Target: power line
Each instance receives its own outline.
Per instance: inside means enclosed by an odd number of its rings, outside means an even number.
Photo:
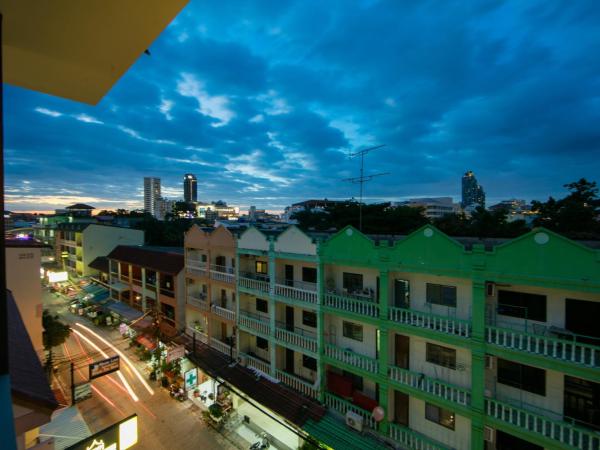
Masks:
[[[374,178],[379,176],[388,175],[389,172],[373,174],[365,176],[364,173],[364,156],[372,151],[379,149],[385,146],[384,144],[372,147],[355,152],[349,154],[349,158],[354,158],[360,156],[361,163],[360,166],[360,176],[356,177],[343,179],[342,181],[350,182],[354,184],[360,184],[359,205],[359,230],[362,231],[362,209],[363,197],[364,183],[370,181]]]

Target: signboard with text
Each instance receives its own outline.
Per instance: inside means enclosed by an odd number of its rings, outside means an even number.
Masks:
[[[197,368],[193,368],[185,372],[184,376],[185,388],[186,391],[190,391],[196,388],[198,381]]]
[[[74,386],[74,399],[75,403],[79,402],[91,397],[92,396],[91,383],[87,382]]]
[[[183,358],[185,355],[185,347],[182,345],[171,348],[170,347],[167,351],[167,356],[166,360],[168,364],[169,363],[177,359]]]
[[[117,355],[104,360],[92,363],[89,366],[89,381],[99,377],[119,370],[120,366],[120,357]]]
[[[135,445],[138,441],[138,418],[135,414],[127,418],[110,426],[99,432],[67,448],[66,450],[125,450]]]

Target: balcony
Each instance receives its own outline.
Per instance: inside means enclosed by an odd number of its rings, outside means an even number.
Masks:
[[[249,367],[254,368],[266,374],[270,374],[270,363],[259,358],[246,353],[240,352],[240,356],[245,363],[246,366]]]
[[[195,335],[195,339],[200,342],[202,342],[205,344],[209,343],[208,342],[208,336],[206,333],[198,331],[192,326],[187,326],[185,330],[185,334],[191,338]]]
[[[402,308],[390,307],[389,312],[389,319],[394,322],[434,331],[466,338],[470,337],[471,333],[471,325],[468,321],[445,316],[440,316],[425,312]]]
[[[185,264],[186,272],[190,275],[204,277],[208,275],[208,269],[206,263],[202,262],[199,260],[187,259]]]
[[[316,354],[318,345],[315,333],[309,332],[299,328],[295,328],[292,330],[287,329],[284,323],[278,323],[276,326],[275,335],[278,340],[304,350],[307,350]]]
[[[197,308],[203,311],[209,311],[210,309],[209,303],[206,298],[206,294],[197,294],[193,295],[188,295],[187,300],[187,304],[188,304]]]
[[[219,317],[229,321],[235,322],[235,312],[223,307],[215,305],[212,305],[211,308],[212,313]]]
[[[449,448],[435,442],[427,437],[408,428],[390,422],[389,427],[389,437],[396,442],[409,449],[428,450],[449,450]]]
[[[546,438],[556,441],[556,448],[563,448],[566,446],[583,450],[598,450],[600,447],[600,435],[593,431],[580,428],[560,420],[554,420],[539,414],[494,399],[486,398],[484,407],[486,415],[496,420],[536,435],[540,435]]]
[[[318,399],[318,389],[315,388],[313,384],[294,375],[280,370],[276,370],[276,378],[292,388],[297,391],[311,398]]]
[[[222,282],[231,284],[235,282],[235,278],[234,269],[230,267],[223,266],[217,265],[210,265],[210,278],[214,280]]]
[[[375,318],[379,317],[379,305],[374,300],[366,298],[361,299],[359,298],[342,295],[327,293],[325,296],[325,306],[340,311],[344,311],[363,316],[371,317]]]
[[[245,311],[240,311],[239,324],[247,329],[260,333],[264,335],[269,336],[270,332],[270,324],[268,318],[264,318],[258,315]]]
[[[325,355],[330,358],[365,371],[373,373],[378,373],[379,364],[378,360],[370,357],[359,354],[351,350],[345,350],[330,344],[325,344]]]
[[[561,339],[557,337],[535,334],[514,330],[488,326],[486,329],[486,342],[495,345],[502,347],[556,359],[567,362],[589,367],[596,368],[600,367],[600,347],[585,343],[577,342],[575,335],[573,340]]]
[[[232,357],[233,358],[237,358],[237,351],[234,347],[233,350],[230,345],[223,342],[215,338],[211,338],[209,346],[224,354]]]
[[[324,400],[325,405],[335,410],[342,415],[345,416],[349,410],[363,417],[364,422],[365,426],[375,430],[377,429],[376,423],[372,416],[371,412],[363,409],[341,398],[329,393],[325,393]]]
[[[267,294],[270,292],[269,281],[268,276],[258,274],[249,272],[240,272],[239,282],[239,286],[243,289],[254,291],[262,292]]]
[[[312,305],[316,305],[318,300],[318,294],[316,288],[316,284],[313,283],[289,280],[278,280],[278,282],[275,286],[275,294],[286,299],[307,303]]]
[[[394,366],[390,366],[390,379],[399,384],[404,385],[442,399],[456,403],[460,405],[466,406],[470,404],[470,394],[469,390],[443,382],[431,377]]]

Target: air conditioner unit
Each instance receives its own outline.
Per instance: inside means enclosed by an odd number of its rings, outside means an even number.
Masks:
[[[242,367],[246,367],[247,363],[247,358],[244,356],[239,356],[238,361],[239,363]]]
[[[346,424],[357,431],[362,432],[363,428],[363,420],[364,420],[362,416],[352,411],[347,411],[345,418],[345,420]]]
[[[491,370],[493,370],[495,366],[495,358],[494,356],[486,355],[485,358],[485,368]]]
[[[492,282],[486,282],[486,295],[489,297],[491,297],[495,296],[496,290],[496,284]]]
[[[496,442],[495,441],[495,429],[492,428],[487,426],[484,426],[484,441],[492,443]]]

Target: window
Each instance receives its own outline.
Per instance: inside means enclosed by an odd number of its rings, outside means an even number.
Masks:
[[[363,385],[363,379],[362,377],[351,372],[345,371],[343,371],[343,377],[352,380],[352,384],[353,390],[355,390],[362,391],[364,386]]]
[[[343,275],[343,289],[347,290],[347,292],[351,292],[362,291],[363,287],[363,274],[348,273],[344,272]]]
[[[303,310],[302,315],[302,324],[310,327],[316,328],[317,324],[317,317],[315,312]]]
[[[268,303],[267,301],[262,299],[256,298],[256,311],[267,313],[268,313]]]
[[[268,272],[268,263],[264,261],[256,261],[255,264],[255,269],[256,273],[261,274],[267,274]]]
[[[451,430],[455,429],[455,413],[450,411],[428,403],[426,403],[425,408],[425,417],[426,419],[445,427]]]
[[[269,345],[268,344],[268,340],[257,336],[256,339],[256,347],[260,349],[267,350],[268,350]]]
[[[206,254],[202,254],[201,257],[201,262],[207,262],[207,256]]]
[[[317,272],[316,268],[306,267],[302,267],[302,281],[306,282],[315,283],[317,282]]]
[[[498,314],[514,317],[546,322],[546,296],[542,295],[518,292],[498,290]]]
[[[426,361],[438,365],[450,368],[451,369],[456,369],[456,350],[438,345],[429,343],[426,343]]]
[[[544,396],[546,384],[545,375],[545,370],[529,366],[498,358],[497,363],[498,370],[497,373],[497,382],[520,389]]]
[[[447,306],[452,307],[456,307],[456,286],[446,286],[437,284],[427,283],[426,286],[426,301],[429,303]]]
[[[354,340],[362,342],[363,340],[363,329],[362,325],[355,324],[351,322],[343,321],[343,336]]]
[[[311,370],[316,371],[317,369],[317,361],[316,359],[306,355],[302,355],[302,361],[303,367]]]

